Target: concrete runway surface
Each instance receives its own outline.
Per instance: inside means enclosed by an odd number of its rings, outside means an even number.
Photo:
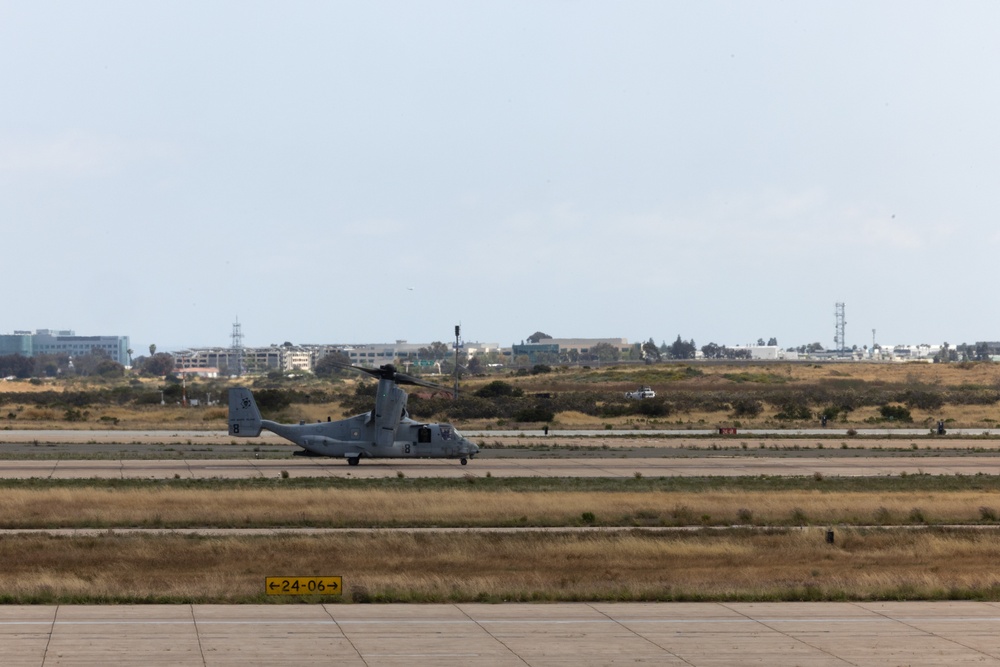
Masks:
[[[480,459],[463,466],[454,460],[420,460],[386,459],[364,460],[357,466],[348,466],[345,461],[325,458],[254,459],[102,460],[0,460],[0,477],[58,479],[100,478],[167,479],[177,477],[188,479],[278,477],[286,470],[291,477],[383,478],[402,475],[415,478],[479,476],[506,477],[595,477],[628,478],[639,474],[650,477],[681,476],[807,476],[819,473],[825,476],[880,476],[923,473],[937,475],[1000,474],[1000,460],[995,457],[953,456],[927,457],[833,457],[829,458],[733,457],[689,458],[614,458],[592,459],[568,458]]]
[[[366,667],[407,665],[578,666],[634,664],[704,666],[760,664],[771,667],[843,665],[888,666],[1000,665],[1000,603],[958,602],[875,603],[664,603],[369,605],[273,605],[251,606],[189,605],[147,606],[0,606],[0,659],[5,666],[94,665],[337,665]]]

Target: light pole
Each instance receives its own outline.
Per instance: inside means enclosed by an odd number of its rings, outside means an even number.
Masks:
[[[455,357],[454,380],[454,400],[457,400],[458,396],[459,368],[458,362],[459,354],[459,350],[461,346],[460,339],[460,325],[455,325]]]

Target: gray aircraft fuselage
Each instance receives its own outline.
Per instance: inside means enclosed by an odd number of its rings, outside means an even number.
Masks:
[[[401,458],[466,458],[478,452],[478,447],[463,437],[448,424],[426,424],[406,418],[400,420],[391,442],[380,444],[376,438],[376,424],[369,413],[338,421],[291,425],[262,420],[260,426],[302,447],[305,455],[340,457]]]
[[[379,383],[375,399],[375,408],[370,412],[341,420],[313,423],[285,424],[262,419],[251,391],[244,387],[232,387],[229,392],[229,434],[238,437],[255,437],[263,430],[268,430],[292,442],[306,450],[295,454],[346,458],[351,465],[357,465],[361,458],[457,458],[464,464],[478,453],[479,448],[460,434],[449,424],[423,423],[410,419],[406,412],[407,394],[389,379],[382,379]]]

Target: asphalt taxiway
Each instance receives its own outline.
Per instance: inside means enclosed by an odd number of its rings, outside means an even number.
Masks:
[[[839,456],[827,458],[716,456],[709,458],[536,458],[477,459],[464,466],[454,460],[419,460],[383,459],[363,460],[359,466],[348,466],[345,461],[326,458],[145,460],[141,459],[91,460],[54,459],[0,460],[0,478],[78,479],[83,478],[128,479],[236,479],[280,477],[335,477],[358,479],[406,476],[416,478],[459,478],[467,476],[516,477],[591,477],[624,478],[638,475],[652,477],[748,476],[770,475],[775,476],[879,476],[911,474],[951,475],[1000,474],[1000,459],[993,457],[958,456],[920,457],[903,456],[877,457],[859,455],[853,458]]]
[[[234,606],[200,605],[138,606],[0,606],[0,655],[5,666],[96,665],[355,665],[363,667],[408,665],[587,666],[622,664],[685,665],[689,667],[760,664],[772,667],[844,665],[866,666],[905,665],[933,667],[959,664],[1000,665],[1000,604],[975,602],[869,603],[661,603],[368,605],[341,604]]]

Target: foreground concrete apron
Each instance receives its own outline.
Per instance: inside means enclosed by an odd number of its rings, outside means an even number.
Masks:
[[[1000,665],[1000,604],[971,602],[909,602],[905,603],[689,603],[437,605],[221,605],[0,607],[0,655],[5,666],[26,665],[334,665],[509,665],[513,666],[642,664],[703,666],[760,664],[775,667],[798,665]]]

